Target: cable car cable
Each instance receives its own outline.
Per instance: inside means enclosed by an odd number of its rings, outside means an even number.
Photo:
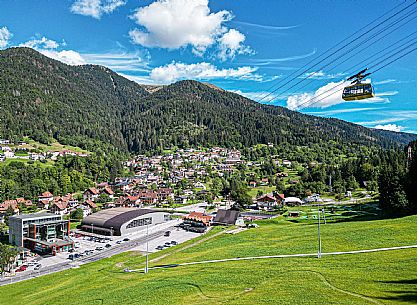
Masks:
[[[377,64],[371,66],[368,70],[375,67],[384,61],[385,61],[391,57],[389,57],[385,58],[385,56],[396,51],[400,48],[407,46],[400,51],[390,55],[395,55],[409,48],[409,47],[415,45],[413,44],[417,42],[417,37],[416,37],[409,40],[385,54],[376,58],[365,66],[360,69],[361,70],[366,69],[364,68],[368,67],[376,61],[382,58],[384,58],[383,60],[382,60]],[[389,47],[390,48],[395,45],[407,38],[417,33],[417,31],[416,31],[411,34],[401,39]],[[355,69],[356,67],[356,71],[358,70],[355,65],[351,67],[342,72],[341,74],[344,74]],[[387,50],[387,49],[380,51],[364,60],[365,61],[366,61]],[[299,90],[304,88],[307,85],[311,84],[314,80],[313,78],[311,81],[302,87],[299,88]],[[316,98],[332,90],[334,88],[332,88],[327,91],[326,91],[315,97]],[[340,86],[342,85],[338,85],[336,86]]]
[[[376,70],[375,69],[372,73],[374,74],[387,66],[395,62],[409,54],[417,50],[417,47],[413,49],[397,58],[389,62]]]
[[[309,103],[318,97],[315,97],[305,102],[298,106],[296,107],[297,111],[303,110],[304,109],[321,101],[335,93],[336,92],[333,92],[328,95],[308,105],[305,104]],[[413,52],[417,50],[417,47],[400,56],[394,59],[386,64],[375,70],[371,73],[374,74],[382,69],[395,62],[408,55]],[[344,84],[343,83],[334,87],[327,91],[327,92],[338,87],[340,87]],[[300,108],[299,106],[302,106],[305,105],[304,107]]]
[[[267,91],[271,90],[273,88],[281,82],[293,75],[313,62],[326,54],[341,44],[348,39],[354,36],[359,33],[365,28],[376,22],[378,20],[385,16],[404,4],[405,3],[401,3],[388,11],[363,27],[352,34],[332,47],[328,49],[322,54],[318,57],[313,59],[283,79],[279,81],[278,82],[278,83],[270,87]],[[402,10],[400,12],[407,9],[413,5],[414,3],[413,3]],[[335,53],[332,53],[332,54],[325,58],[325,59],[333,55]],[[255,101],[259,96],[259,95],[255,97]],[[262,101],[265,97],[258,101],[258,102]],[[389,18],[396,16],[394,15]],[[302,71],[301,75],[304,73]],[[362,35],[362,36],[366,34],[366,33]],[[282,85],[285,86],[286,84]]]
[[[402,21],[416,13],[417,11],[413,11],[408,13],[405,17],[401,16],[397,19],[386,26],[381,30],[372,37],[374,38],[376,37],[390,28],[394,25]],[[362,46],[363,45],[363,41],[361,41],[347,51],[345,52],[336,59],[335,60],[330,62],[318,69],[320,71],[332,64],[332,63],[356,50],[357,48]],[[309,77],[305,77],[300,80],[296,83],[288,88],[279,95],[282,95],[286,93],[290,90],[292,89],[306,80],[310,78],[310,75]],[[395,30],[405,25],[412,20],[417,17],[417,14],[415,17],[409,20],[405,23],[395,29]],[[277,98],[273,96],[272,100],[270,99],[267,103],[272,101],[273,100]],[[272,91],[269,95],[277,91],[278,89]],[[346,60],[342,62],[342,63],[346,62]]]
[[[412,21],[413,20],[417,18],[417,15],[413,17],[413,18],[398,26],[390,32],[379,38],[374,42],[372,42],[372,38],[365,43],[360,45],[362,49],[358,49],[360,50],[354,54],[331,68],[331,69],[327,71],[329,72],[333,70],[337,67],[341,65],[351,59],[355,57],[360,53],[368,49],[366,46],[370,41],[372,45],[380,41],[400,28],[406,25]],[[315,81],[315,79],[311,76],[314,76],[313,72],[312,75],[305,78],[304,80],[309,79],[311,80],[299,88],[297,89],[300,90],[306,87]],[[402,39],[393,44],[388,48],[390,48],[397,44],[401,41],[411,36],[416,33],[417,33],[417,31],[416,31],[409,35],[408,35]],[[378,52],[364,60],[368,60],[375,56],[376,55],[387,50],[388,49],[385,49]],[[275,99],[279,99],[281,97],[279,96],[275,96],[264,103],[267,103],[271,102]],[[280,95],[287,93],[291,88],[292,90],[295,85],[287,89]],[[352,68],[350,68],[340,73],[343,74],[347,72]],[[300,81],[296,84],[299,84],[303,81]],[[372,37],[376,39],[377,36]],[[374,62],[372,62],[366,66],[370,66],[368,65]]]
[[[270,92],[257,101],[260,102],[278,90],[290,83],[295,79],[307,72],[319,64],[323,62],[345,48],[350,44],[368,34],[381,25],[385,23],[399,14],[405,11],[409,8],[416,4],[416,0],[414,2],[387,18],[380,22],[364,33],[358,38],[353,39],[346,43],[341,47],[312,66],[308,68],[296,76],[274,90]],[[364,27],[367,27],[383,17],[384,16],[397,8],[397,6],[392,9],[386,13],[382,15]],[[311,63],[318,58],[316,58],[297,70],[292,73],[287,77],[285,79],[293,75],[306,66]],[[323,55],[327,53],[345,41],[346,39],[337,44],[337,45],[327,50]],[[362,28],[353,34],[348,37],[349,38],[357,34],[363,30]]]

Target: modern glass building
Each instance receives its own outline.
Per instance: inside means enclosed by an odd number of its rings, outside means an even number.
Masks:
[[[73,241],[69,238],[70,228],[70,221],[62,219],[62,216],[48,213],[37,213],[33,214],[25,214],[13,216],[9,218],[9,242],[17,246],[23,247],[42,254],[50,254],[55,255],[57,252],[66,251],[73,248]]]

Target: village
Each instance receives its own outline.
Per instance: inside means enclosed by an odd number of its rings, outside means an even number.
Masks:
[[[240,150],[220,148],[213,148],[208,150],[180,149],[172,153],[150,157],[140,156],[126,162],[125,165],[134,173],[134,177],[122,177],[111,181],[99,183],[87,189],[83,193],[63,194],[53,194],[46,190],[36,198],[27,199],[23,198],[9,199],[0,204],[0,219],[4,219],[7,213],[10,215],[28,212],[45,211],[61,215],[69,215],[78,209],[82,211],[82,219],[98,210],[119,207],[132,207],[141,208],[145,207],[174,208],[201,203],[205,203],[213,209],[227,203],[229,208],[234,204],[220,195],[220,186],[214,185],[213,177],[222,177],[238,170],[238,165],[245,165],[251,170],[261,165],[251,162],[247,162],[241,158]],[[253,180],[249,181],[248,188],[258,190],[254,199],[254,205],[250,208],[265,210],[271,210],[284,204],[301,204],[302,200],[298,198],[285,198],[284,194],[277,193],[267,177],[253,177]],[[283,160],[281,165],[286,168],[291,167],[291,161]],[[282,177],[289,177],[285,171],[276,175]],[[259,188],[271,191],[265,193],[259,192]],[[316,201],[315,197],[305,199]],[[276,161],[279,165],[281,161]]]

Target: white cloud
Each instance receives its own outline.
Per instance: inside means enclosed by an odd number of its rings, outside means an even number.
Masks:
[[[122,76],[126,78],[139,84],[152,85],[157,85],[160,83],[158,83],[153,80],[148,76],[141,76],[128,74],[120,73],[118,73]]]
[[[314,55],[317,51],[316,49],[312,50],[313,51],[307,54],[290,56],[281,58],[254,58],[249,60],[257,65],[269,65],[274,63],[278,63],[285,62],[294,61],[307,58]]]
[[[398,81],[394,79],[386,79],[388,80],[377,81],[379,82],[374,82],[374,85],[381,85],[385,84],[394,83]]]
[[[357,108],[339,109],[324,111],[305,112],[308,113],[306,114],[325,116],[329,116],[337,114],[347,113],[362,112],[375,110],[379,110],[382,108],[373,108],[367,107],[369,108]]]
[[[286,30],[296,28],[300,26],[301,25],[287,26],[280,26],[270,25],[256,24],[247,22],[239,21],[234,21],[234,23],[248,26],[263,29],[265,29],[269,31],[273,30],[277,30],[281,31],[282,30]]]
[[[39,52],[46,56],[56,60],[60,61],[69,65],[82,65],[87,63],[80,53],[77,52],[72,50],[65,50],[59,51],[47,49],[37,49]]]
[[[324,108],[344,102],[341,97],[344,86],[348,85],[350,83],[345,81],[341,81],[339,82],[331,82],[324,86],[320,88],[314,93],[305,93],[293,95],[288,97],[287,102],[287,108],[294,110],[300,108],[304,108],[314,105],[316,107]]]
[[[210,11],[208,0],[158,0],[145,7],[139,7],[131,17],[141,28],[135,28],[129,32],[132,42],[147,47],[157,47],[171,49],[178,49],[184,47],[191,46],[193,53],[200,56],[205,53],[208,48],[218,44],[219,50],[218,56],[223,60],[227,58],[232,58],[237,54],[242,54],[251,53],[251,49],[243,44],[245,40],[245,35],[236,30],[227,28],[222,24],[232,19],[232,14],[225,10],[220,11],[215,13]]]
[[[391,111],[393,110],[390,110],[386,111],[378,111],[375,115],[388,117],[384,119],[373,120],[371,121],[355,122],[358,124],[368,126],[383,125],[381,124],[395,123],[403,121],[417,120],[417,110],[399,110]]]
[[[231,29],[223,35],[219,40],[219,47],[220,49],[219,58],[224,61],[229,58],[234,58],[236,54],[249,54],[253,53],[250,47],[246,46],[243,44],[245,40],[245,35],[234,29]]]
[[[60,45],[60,44],[53,40],[51,40],[45,37],[43,37],[39,39],[33,39],[22,44],[19,46],[34,48],[34,49],[38,48],[49,49],[57,49]]]
[[[405,127],[394,124],[388,124],[384,125],[377,125],[373,128],[378,129],[392,131],[399,132],[404,129],[404,128]]]
[[[331,82],[320,88],[313,93],[308,93],[296,94],[288,97],[287,102],[287,107],[292,110],[303,109],[312,106],[318,108],[324,108],[343,103],[347,103],[342,98],[342,94],[344,87],[350,85],[350,82],[343,80],[338,82]],[[351,101],[353,102],[365,104],[368,103],[388,103],[390,102],[388,98],[384,98],[384,96],[390,96],[395,95],[399,92],[395,91],[391,91],[389,92],[384,92],[376,94],[375,97],[367,99],[355,101]],[[371,82],[369,79],[364,82]]]
[[[9,31],[7,27],[4,27],[0,28],[0,48],[4,48],[9,44],[9,40],[12,38],[13,34]]]
[[[339,78],[339,79],[344,75],[345,75],[344,73],[340,73],[330,74],[323,72],[325,71],[320,70],[320,71],[306,73],[302,76],[299,78],[305,78],[321,80],[326,79],[334,79]]]
[[[105,66],[111,69],[116,71],[131,72],[149,72],[150,70],[147,66],[150,59],[148,54],[143,54],[139,52],[112,52],[108,53],[95,53],[81,54],[87,63],[92,64]]]
[[[208,4],[208,0],[158,0],[148,6],[137,9],[132,17],[138,25],[142,26],[147,30],[134,29],[129,33],[134,43],[142,45],[146,47],[160,47],[164,48],[175,49],[191,45],[194,51],[198,53],[204,52],[206,48],[214,44],[216,38],[226,30],[222,27],[222,23],[231,20],[231,14],[227,11],[222,11],[215,13],[211,13]]]
[[[273,94],[268,93],[270,92],[263,91],[255,92],[257,91],[251,92],[244,92],[240,90],[231,90],[229,91],[240,95],[241,95],[250,99],[254,101],[256,101],[263,97],[264,96],[268,95],[268,99],[270,99],[274,100],[277,96]]]
[[[75,65],[92,64],[105,66],[115,71],[125,72],[129,71],[140,72],[148,72],[151,70],[147,66],[150,59],[148,53],[132,52],[124,52],[118,51],[106,53],[82,53],[72,50],[57,50],[67,45],[64,40],[61,44],[45,37],[40,38],[35,38],[19,45],[20,46],[33,48],[44,55],[70,65]]]
[[[108,14],[112,12],[119,7],[125,5],[127,1],[125,0],[76,0],[71,7],[71,12],[82,15],[86,16],[90,16],[99,20],[103,14]]]
[[[167,65],[155,68],[151,71],[150,76],[154,81],[161,83],[169,83],[184,79],[199,79],[205,80],[218,78],[231,79],[250,80],[261,81],[263,76],[255,73],[257,68],[247,66],[239,67],[236,69],[231,68],[227,69],[220,69],[209,63],[205,62],[194,64],[187,64],[173,62]]]

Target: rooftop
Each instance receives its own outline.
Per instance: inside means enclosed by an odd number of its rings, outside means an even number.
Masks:
[[[10,219],[35,219],[47,217],[58,217],[60,216],[55,214],[44,212],[39,212],[41,213],[24,214],[11,216]]]

